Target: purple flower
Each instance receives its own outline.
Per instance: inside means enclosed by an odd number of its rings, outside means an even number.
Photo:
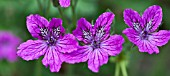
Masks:
[[[67,58],[66,62],[71,63],[73,63],[84,62],[88,60],[88,68],[94,72],[98,72],[99,71],[99,67],[108,62],[108,56],[114,56],[118,55],[121,51],[122,49],[122,45],[124,42],[124,40],[122,36],[118,35],[110,35],[110,32],[111,24],[114,18],[114,14],[110,12],[106,12],[99,16],[99,17],[96,21],[95,25],[94,26],[89,23],[85,18],[80,18],[82,19],[78,20],[77,27],[73,32],[73,33],[79,41],[81,41],[86,45],[82,46],[78,46],[80,47],[76,50],[78,51],[74,51],[68,54],[66,54],[66,58]]]
[[[52,18],[50,22],[48,22],[45,18],[38,15],[31,15],[27,17],[27,26],[28,30],[31,34],[34,37],[39,39],[37,40],[28,40],[28,41],[21,44],[18,48],[19,51],[17,52],[18,56],[19,56],[25,60],[32,60],[37,59],[41,56],[44,55],[44,57],[42,61],[43,65],[45,65],[47,68],[49,65],[51,72],[57,72],[60,70],[62,62],[64,61],[63,53],[68,53],[73,51],[77,49],[77,45],[78,45],[77,41],[76,41],[74,36],[71,34],[65,34],[65,31],[62,25],[62,20],[58,18]]]
[[[18,46],[20,42],[20,38],[17,37],[11,33],[6,31],[0,31],[0,59],[6,58],[7,60],[11,62],[16,61],[17,58],[16,53],[17,46]]]
[[[165,45],[168,41],[170,37],[170,32],[166,30],[161,30],[157,32],[156,31],[156,30],[159,26],[161,24],[162,18],[162,11],[161,7],[157,5],[152,5],[154,6],[151,6],[145,10],[142,16],[139,15],[138,12],[135,11],[131,9],[126,9],[124,12],[124,19],[125,23],[131,28],[126,28],[123,32],[126,36],[127,34],[128,39],[134,44],[138,46],[140,52],[149,52],[147,53],[151,54],[155,52],[157,55],[159,52],[159,50],[157,46],[161,46]]]
[[[69,7],[70,5],[70,0],[59,0],[59,5],[60,3],[61,7]]]

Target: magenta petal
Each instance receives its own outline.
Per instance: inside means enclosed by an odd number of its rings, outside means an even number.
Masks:
[[[161,30],[158,32],[153,33],[149,39],[150,42],[157,46],[162,46],[166,44],[167,43],[168,43],[170,36],[170,32],[166,30]]]
[[[135,11],[131,9],[126,9],[123,14],[124,14],[124,20],[125,22],[129,27],[137,29],[137,31],[141,29],[143,26],[141,23],[141,18],[137,11]],[[134,23],[137,23],[137,25],[134,25]]]
[[[123,34],[124,34],[128,37],[129,41],[130,41],[135,44],[137,45],[140,44],[140,38],[138,33],[132,28],[125,28],[127,29],[123,30]]]
[[[145,10],[142,16],[143,22],[144,26],[145,24],[145,29],[150,32],[152,32],[156,30],[159,26],[161,24],[162,18],[162,8],[161,7],[157,5],[152,5],[154,6],[151,6]]]
[[[41,56],[44,55],[44,54],[46,51],[48,47],[43,41],[39,40],[28,40],[28,41],[21,44],[18,48],[19,51],[17,51],[17,55],[24,59],[24,60],[28,60],[26,61],[31,60],[37,59]]]
[[[78,43],[75,38],[72,34],[66,34],[63,38],[58,40],[56,44],[57,49],[61,52],[63,53],[67,53],[65,52],[69,53],[73,51],[77,50],[78,44]]]
[[[94,26],[96,38],[107,38],[109,35],[112,21],[113,21],[115,15],[111,12],[106,12],[102,14],[101,14],[96,21],[96,22]]]
[[[43,28],[48,26],[48,22],[45,18],[40,16],[40,15],[37,14],[35,15],[32,14],[27,17],[27,21],[26,22],[28,31],[30,32],[33,37],[41,39],[41,36],[39,35],[40,33],[40,28]]]
[[[149,41],[147,40],[141,40],[140,44],[138,45],[137,45],[139,49],[140,52],[148,52],[149,54],[153,54],[155,52],[157,55],[159,52],[159,51],[158,47]]]
[[[62,53],[58,52],[57,48],[54,46],[52,46],[48,48],[46,53],[42,61],[43,65],[47,67],[49,66],[50,67],[50,71],[53,72],[59,72],[59,71],[61,67],[61,65],[64,60],[63,55],[62,57]]]
[[[101,43],[101,48],[109,54],[109,55],[114,56],[118,55],[121,51],[123,47],[122,46],[123,42],[124,44],[124,38],[122,36],[118,35],[114,35],[112,36],[111,36],[106,40]]]
[[[16,47],[10,47],[11,50],[9,50],[7,55],[5,56],[7,56],[7,60],[11,62],[13,62],[17,60],[16,49]],[[9,47],[8,46],[8,48],[9,48]],[[5,49],[5,51],[6,51],[6,50]]]
[[[49,21],[49,26],[47,27],[51,30],[54,30],[54,28],[58,28],[57,31],[58,29],[61,33],[65,33],[64,27],[62,25],[62,20],[59,18],[52,18],[50,22]]]
[[[59,0],[59,2],[62,8],[63,7],[69,7],[70,5],[70,0]]]
[[[0,31],[0,59],[3,59],[4,58],[11,62],[13,62],[17,60],[17,56],[16,53],[17,51],[16,50],[18,49],[16,49],[18,45],[19,45],[21,41],[20,38],[19,38],[12,33],[7,31]]]
[[[90,56],[91,52],[92,54],[93,48],[89,46],[78,46],[80,47],[76,50],[78,51],[74,51],[70,53],[66,53],[65,56],[65,62],[73,64],[76,63],[83,62],[87,61]]]
[[[77,24],[77,28],[73,31],[73,35],[77,37],[76,38],[80,41],[84,41],[86,44],[90,39],[91,41],[92,35],[92,25],[84,18],[82,18],[78,20]]]
[[[108,61],[108,56],[107,52],[106,52],[101,49],[95,49],[91,54],[89,57],[88,64],[88,68],[94,72],[98,72],[101,65],[102,66],[104,63],[105,65]]]

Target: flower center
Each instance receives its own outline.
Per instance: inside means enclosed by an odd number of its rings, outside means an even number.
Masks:
[[[92,41],[91,45],[93,49],[100,48],[100,41]]]
[[[49,46],[54,46],[55,45],[57,41],[60,36],[60,28],[54,28],[51,30],[46,29],[48,28],[41,28],[40,30],[43,41],[44,39]]]
[[[142,31],[140,34],[141,39],[143,40],[147,40],[148,39],[149,33],[146,31]]]

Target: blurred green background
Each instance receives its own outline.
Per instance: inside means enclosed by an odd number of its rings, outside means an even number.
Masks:
[[[131,50],[127,49],[126,48],[132,47],[132,43],[131,43],[127,40],[126,36],[122,34],[122,31],[127,27],[129,27],[124,23],[123,16],[123,11],[127,8],[131,8],[137,11],[141,14],[142,14],[145,9],[152,5],[159,5],[162,7],[163,11],[163,20],[161,25],[158,29],[163,29],[170,30],[170,0],[78,0],[77,6],[75,7],[76,11],[76,20],[77,20],[82,17],[85,17],[90,23],[93,19],[95,23],[95,21],[99,15],[106,11],[108,9],[110,9],[115,15],[115,20],[111,32],[123,35],[126,39],[126,43],[123,45],[125,48],[123,50],[125,53],[129,51],[128,55],[124,57],[126,58],[124,59],[128,60],[127,68],[128,74],[130,76],[170,76],[170,56],[169,58],[170,50],[170,42],[164,46],[163,47],[159,47],[160,51],[160,53],[158,54],[154,54],[150,55],[146,53],[141,53],[139,52],[137,47],[132,48]],[[0,30],[5,30],[13,32],[16,35],[21,38],[23,42],[24,42],[29,39],[33,39],[33,38],[28,31],[26,27],[26,17],[31,14],[39,14],[45,17],[49,20],[53,17],[61,18],[57,8],[53,6],[52,2],[49,0],[0,0]],[[18,61],[13,63],[9,63],[9,62],[5,60],[1,60],[0,63],[0,76],[114,76],[115,72],[115,65],[114,60],[110,59],[111,60],[107,64],[100,67],[100,69],[99,73],[94,73],[89,70],[87,66],[87,63],[81,63],[72,65],[66,63],[62,64],[62,68],[61,68],[59,73],[51,73],[49,69],[42,65],[41,61],[43,57],[42,57],[37,60],[29,61],[25,61],[18,57]],[[68,32],[72,31],[76,26],[72,21],[72,14],[71,7],[67,7],[69,8],[61,8],[61,9],[64,13],[65,18],[62,22],[68,22],[63,24],[63,25],[67,31]],[[41,8],[37,1],[40,1],[42,5]]]

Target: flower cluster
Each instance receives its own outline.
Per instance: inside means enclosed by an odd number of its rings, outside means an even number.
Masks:
[[[58,72],[60,69],[63,62],[71,63],[71,64],[83,62],[88,62],[88,67],[91,71],[96,72],[98,72],[100,67],[101,66],[107,63],[108,61],[109,56],[116,56],[120,53],[123,48],[124,38],[120,35],[111,35],[110,33],[111,25],[115,15],[111,12],[105,12],[98,17],[94,25],[89,23],[85,18],[80,18],[77,22],[77,27],[73,32],[73,34],[66,34],[64,29],[62,25],[62,20],[59,18],[52,18],[49,22],[43,17],[37,14],[34,15],[32,14],[27,17],[27,22],[26,20],[28,30],[34,38],[37,38],[37,40],[29,40],[21,44],[18,48],[18,50],[17,55],[24,59],[25,60],[32,60],[37,59],[44,54],[44,58],[42,60],[43,65],[47,67],[49,66],[52,73],[53,72]],[[161,23],[162,19],[162,8],[156,5],[153,5],[146,10],[142,16],[142,17],[135,11],[131,9],[126,9],[124,12],[124,19],[125,23],[130,27],[126,29],[123,32],[128,38],[131,42],[138,46],[140,52],[147,52],[150,54],[154,53],[159,53],[157,46],[161,46],[166,44],[170,38],[170,31],[164,30],[160,30],[159,32],[155,32],[155,31]],[[60,4],[62,4],[62,1],[66,2],[71,0],[60,0]],[[82,43],[82,45],[78,45],[78,41]]]

